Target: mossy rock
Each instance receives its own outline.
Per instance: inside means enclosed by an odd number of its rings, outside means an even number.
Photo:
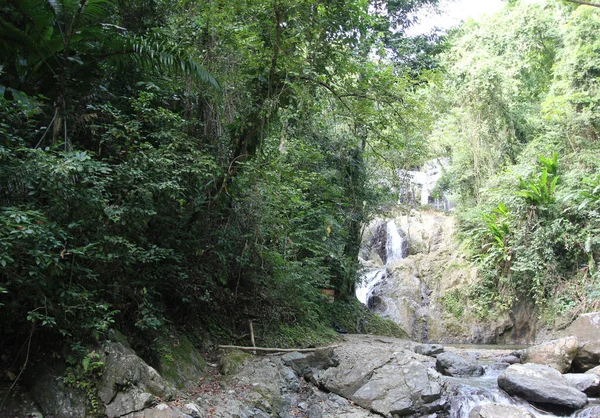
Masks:
[[[160,374],[166,379],[174,384],[176,388],[180,390],[195,387],[203,376],[206,368],[206,362],[200,353],[187,337],[183,336],[168,335],[159,339],[154,348],[158,358],[157,369]]]
[[[252,358],[252,355],[243,352],[239,350],[233,350],[221,357],[219,364],[220,373],[226,376],[230,376],[235,374],[240,371],[245,364]]]

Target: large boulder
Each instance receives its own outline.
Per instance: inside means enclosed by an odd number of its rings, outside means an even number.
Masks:
[[[566,408],[575,410],[581,408],[587,404],[587,396],[570,385],[559,371],[552,367],[536,364],[515,364],[506,369],[498,378],[498,386],[510,395],[516,395],[530,402],[536,403],[552,407]]]
[[[580,344],[576,355],[573,360],[572,367],[575,372],[584,372],[593,368],[600,365],[600,340],[598,341],[590,341],[580,342]]]
[[[531,413],[515,406],[491,403],[487,403],[476,407],[472,409],[469,415],[469,418],[535,418],[535,416]]]
[[[600,376],[593,373],[586,373],[582,374],[564,374],[563,376],[570,385],[589,396],[593,397],[597,397],[600,393]]]
[[[331,368],[322,373],[320,382],[328,390],[353,401],[360,406],[386,417],[415,415],[422,416],[444,409],[447,404],[444,378],[438,373],[419,361],[420,356],[411,351],[392,346],[372,345],[365,344],[361,346],[344,346],[347,351],[339,366]]]
[[[448,376],[480,376],[484,374],[484,368],[472,359],[466,359],[454,353],[447,352],[437,355],[436,364],[436,369],[441,373]]]
[[[157,371],[142,360],[133,350],[118,342],[112,341],[107,341],[101,346],[100,357],[106,367],[97,386],[99,399],[106,405],[106,416],[111,417],[118,417],[142,410],[153,404],[156,398],[169,399],[175,394],[175,390]]]
[[[531,347],[523,351],[521,358],[523,363],[532,363],[550,366],[562,373],[567,372],[571,367],[572,362],[578,350],[579,343],[577,337],[569,337],[550,341],[543,344]]]
[[[324,370],[339,365],[339,361],[335,355],[334,349],[330,347],[315,350],[314,352],[306,353],[293,352],[285,354],[281,358],[285,365],[292,368],[299,376],[305,376],[313,374],[319,370]]]
[[[596,366],[600,365],[600,312],[582,314],[563,331],[561,333],[562,336],[573,336],[578,338],[580,345],[579,350],[573,362],[573,370],[577,372],[583,372]]]
[[[573,418],[596,418],[600,417],[600,406],[591,406],[593,407],[586,408],[581,411],[578,411],[574,416],[573,414]]]

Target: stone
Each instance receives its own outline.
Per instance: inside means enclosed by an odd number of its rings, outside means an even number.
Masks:
[[[580,314],[578,318],[567,327],[563,332],[565,336],[574,336],[578,338],[580,342],[595,342],[600,341],[600,312],[593,312],[595,313]]]
[[[4,384],[0,384],[0,402],[2,402],[2,409],[0,412],[0,417],[13,418],[11,417],[43,418],[43,413],[36,404],[30,393],[18,384],[12,386],[12,384],[8,382]]]
[[[567,372],[571,367],[572,362],[578,350],[579,343],[577,337],[569,337],[550,341],[543,344],[531,347],[524,350],[521,357],[522,363],[533,363],[550,366],[562,373]]]
[[[558,370],[552,367],[536,364],[515,364],[506,369],[498,378],[498,386],[510,395],[516,395],[530,402],[538,403],[561,408],[576,409],[580,409],[588,403],[587,396],[570,385]]]
[[[444,347],[440,345],[434,344],[422,344],[415,346],[414,351],[418,354],[424,355],[427,356],[434,357],[443,352],[444,352]]]
[[[293,352],[285,354],[281,358],[284,364],[292,369],[300,376],[304,376],[309,378],[319,370],[325,370],[330,367],[334,367],[338,365],[339,361],[335,355],[333,348],[329,347],[330,348],[318,349],[310,353],[305,353]]]
[[[225,376],[233,375],[243,368],[246,363],[252,359],[252,355],[244,352],[240,350],[231,350],[220,358],[219,363],[219,371]]]
[[[321,380],[321,384],[327,389],[352,401],[364,408],[385,416],[405,416],[413,414],[419,416],[443,410],[447,403],[447,398],[445,392],[445,383],[441,375],[414,358],[406,351],[392,353],[384,351],[375,350],[362,352],[360,356],[349,357],[337,367],[326,370]]]
[[[105,365],[105,369],[97,385],[99,399],[106,405],[106,413],[109,418],[122,416],[139,411],[151,405],[156,397],[167,400],[174,396],[175,390],[157,371],[146,363],[131,349],[118,342],[107,341],[101,346],[100,357]]]
[[[600,341],[586,341],[580,343],[578,350],[572,363],[572,367],[573,371],[578,372],[584,372],[593,368],[600,365]]]
[[[162,403],[152,408],[142,410],[142,411],[130,413],[121,418],[194,418],[176,407],[172,407],[166,404]]]
[[[176,337],[173,336],[161,338],[157,344],[160,346],[157,368],[160,375],[172,383],[177,389],[186,390],[196,387],[198,383],[203,376],[206,368],[206,363],[200,353],[187,337],[180,335]]]
[[[529,412],[514,406],[502,404],[489,403],[475,407],[469,414],[469,418],[535,418],[535,416]]]
[[[600,395],[600,376],[593,373],[587,374],[564,374],[563,376],[570,385],[574,387],[578,390],[582,392],[591,397],[596,397]]]
[[[597,366],[585,372],[585,374],[588,374],[592,373],[600,376],[600,366]]]
[[[454,353],[448,352],[437,355],[436,364],[436,370],[445,375],[450,376],[480,376],[484,374],[484,370],[482,366],[478,364],[475,360],[470,359],[466,359]]]
[[[507,355],[509,356],[505,356],[499,359],[500,362],[509,364],[517,364],[521,363],[521,358],[514,355]]]
[[[79,418],[87,415],[87,397],[83,392],[65,384],[63,376],[64,376],[65,366],[59,363],[52,363],[39,366],[32,374],[32,379],[31,395],[44,414],[44,416],[51,416],[55,418]]]

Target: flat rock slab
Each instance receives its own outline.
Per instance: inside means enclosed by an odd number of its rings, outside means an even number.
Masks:
[[[351,400],[362,407],[387,417],[416,415],[423,416],[444,409],[447,404],[446,386],[442,376],[426,365],[430,358],[414,353],[409,344],[402,340],[377,338],[371,339],[360,338],[361,344],[345,344],[335,350],[340,359],[340,366],[330,368],[323,372],[320,378],[321,384],[330,391]]]
[[[571,409],[575,410],[581,408],[587,404],[588,400],[586,395],[568,384],[565,378],[556,369],[546,366],[535,364],[529,364],[521,365],[512,365],[501,374],[498,378],[498,386],[510,395],[516,395],[530,402]]]

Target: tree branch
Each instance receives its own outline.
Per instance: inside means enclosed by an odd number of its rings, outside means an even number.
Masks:
[[[593,7],[600,8],[600,4],[596,3],[593,3],[581,0],[566,0],[566,1],[577,4],[590,6]]]
[[[244,351],[270,352],[312,352],[321,349],[339,347],[336,345],[325,347],[314,348],[302,349],[293,349],[273,348],[253,347],[249,347],[230,345],[219,345],[218,348],[223,349],[236,349]]]

